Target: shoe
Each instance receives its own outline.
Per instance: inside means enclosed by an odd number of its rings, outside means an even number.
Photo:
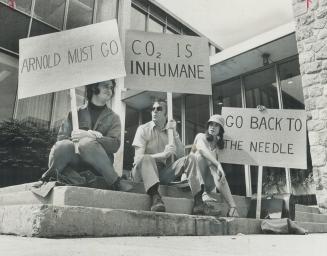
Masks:
[[[296,223],[289,219],[287,219],[288,227],[290,235],[291,234],[295,234],[304,235],[308,234],[308,230],[305,229],[301,227]]]
[[[112,186],[112,189],[116,191],[128,192],[132,190],[133,188],[133,187],[128,181],[124,181],[120,179],[122,178],[118,178]]]
[[[215,216],[219,216],[221,215],[221,211],[220,210],[216,210],[213,206],[206,204],[208,203],[203,202],[202,203],[195,205],[194,205],[192,214],[195,215],[200,215]]]
[[[236,207],[230,207],[227,213],[227,217],[233,217],[238,218],[239,216],[238,212]]]
[[[160,195],[158,194],[156,194],[152,196],[152,200],[151,211],[158,212],[165,212],[165,206],[162,200]]]
[[[205,202],[217,202],[217,199],[214,198],[210,196],[207,192],[203,192],[202,196],[202,200]]]

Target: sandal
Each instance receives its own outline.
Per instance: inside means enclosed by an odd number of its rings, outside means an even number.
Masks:
[[[214,198],[210,196],[207,192],[203,192],[202,196],[202,200],[205,202],[217,202],[217,199]]]
[[[239,215],[236,207],[230,207],[227,213],[227,217],[237,217],[235,218],[239,217]]]

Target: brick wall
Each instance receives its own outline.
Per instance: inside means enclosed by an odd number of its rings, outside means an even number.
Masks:
[[[309,136],[309,140],[312,159],[314,179],[315,181],[318,204],[327,209],[327,24],[327,0],[312,0],[307,7],[307,0],[293,0],[293,10],[296,23],[296,35],[302,81],[305,103],[308,119],[307,124]]]

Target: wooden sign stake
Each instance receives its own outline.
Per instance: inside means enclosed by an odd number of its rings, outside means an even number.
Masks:
[[[256,219],[260,219],[261,210],[261,206],[262,190],[262,180],[263,166],[258,166],[258,174],[257,191],[257,196],[256,213]]]
[[[73,88],[71,89],[70,90],[70,94],[71,106],[72,120],[73,130],[77,130],[79,129],[78,118],[77,109],[76,96],[75,89]],[[74,143],[75,149],[75,153],[78,154],[79,154],[78,146],[78,142],[76,142]]]

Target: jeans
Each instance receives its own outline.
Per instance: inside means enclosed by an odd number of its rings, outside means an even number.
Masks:
[[[104,177],[106,183],[110,186],[117,180],[118,176],[114,169],[113,165],[113,161],[107,154],[102,146],[95,139],[87,138],[82,138],[78,143],[79,154],[75,153],[74,143],[69,140],[63,140],[56,142],[54,146],[53,146],[49,155],[49,168],[45,174],[41,177],[47,177],[55,173],[61,173],[65,168],[68,165],[78,170],[86,166],[90,166],[97,172]]]

